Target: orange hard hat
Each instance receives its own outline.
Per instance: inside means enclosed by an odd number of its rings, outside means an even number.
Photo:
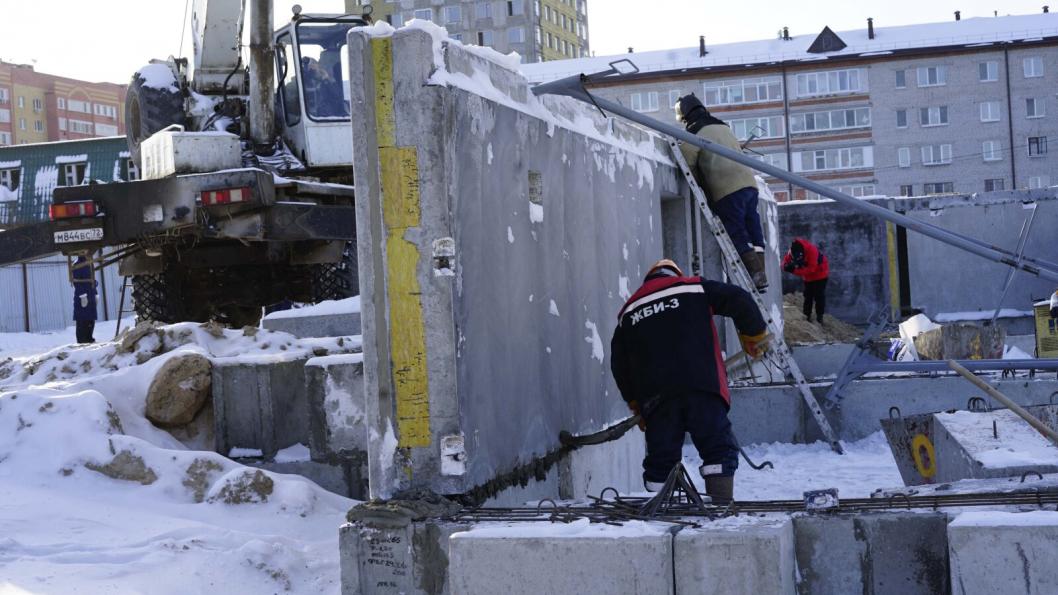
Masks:
[[[674,272],[679,276],[684,276],[683,272],[675,262],[670,259],[665,258],[658,261],[651,266],[646,276],[648,277],[660,269],[669,269]]]

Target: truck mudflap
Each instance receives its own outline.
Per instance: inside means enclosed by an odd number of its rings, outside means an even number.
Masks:
[[[39,223],[27,225],[0,232],[0,265],[29,261],[59,251],[54,242],[54,226],[51,220]]]

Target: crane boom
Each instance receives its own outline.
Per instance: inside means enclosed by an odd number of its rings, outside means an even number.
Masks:
[[[240,67],[242,30],[245,10],[245,0],[195,0],[192,15],[192,31],[194,54],[194,76],[192,88],[199,93],[221,93],[225,91],[225,81],[227,81],[227,91],[237,93],[241,91],[243,80],[242,76],[229,76]]]

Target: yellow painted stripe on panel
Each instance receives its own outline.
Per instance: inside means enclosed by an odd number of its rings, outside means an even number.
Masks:
[[[374,72],[376,119],[378,146],[383,147],[391,147],[396,144],[395,133],[393,67],[392,39],[388,37],[371,39]]]
[[[896,241],[896,229],[894,224],[886,222],[886,227],[888,256],[889,278],[889,285],[891,316],[891,320],[899,320],[900,314],[900,274],[898,264]]]
[[[383,220],[386,236],[386,282],[389,305],[390,356],[394,387],[399,448],[429,447],[431,443],[429,397],[425,337],[420,287],[417,276],[419,257],[418,246],[404,238],[407,230],[421,226],[421,216],[417,151],[415,147],[396,147],[392,63],[392,40],[388,38],[371,39],[375,82],[375,97],[377,136],[379,151]]]

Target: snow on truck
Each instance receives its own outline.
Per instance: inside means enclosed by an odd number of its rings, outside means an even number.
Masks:
[[[96,269],[117,262],[122,275],[131,277],[136,315],[161,322],[218,320],[234,326],[257,323],[262,307],[287,300],[313,302],[357,294],[351,122],[345,48],[348,29],[369,24],[370,15],[305,15],[297,5],[290,23],[273,32],[271,0],[251,0],[249,63],[244,67],[241,49],[245,8],[243,0],[195,0],[192,17],[193,65],[183,58],[154,61],[133,75],[126,98],[126,126],[130,154],[141,173],[142,180],[56,188],[49,221],[0,233],[0,263],[24,261],[47,254],[87,255]]]

